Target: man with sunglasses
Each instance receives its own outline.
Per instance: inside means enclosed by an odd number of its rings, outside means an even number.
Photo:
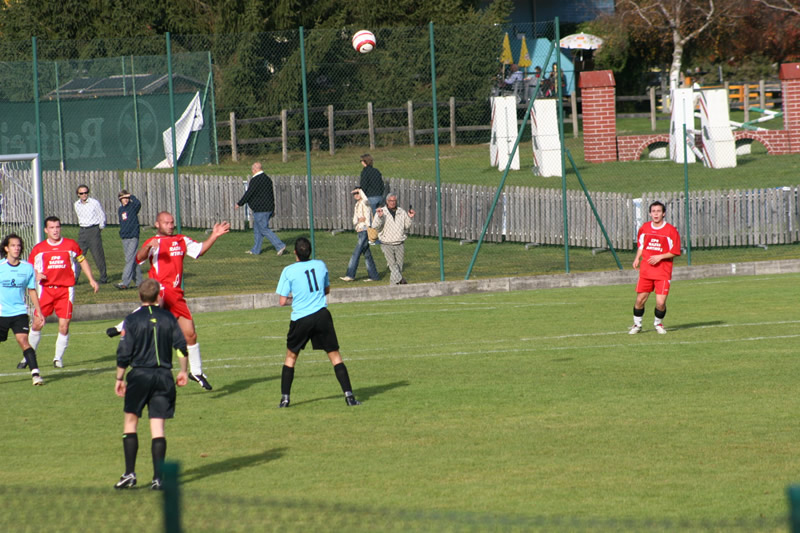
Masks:
[[[73,205],[78,218],[80,228],[77,241],[81,249],[85,252],[91,252],[99,273],[98,283],[103,284],[108,282],[104,252],[102,242],[101,232],[106,224],[106,216],[103,208],[99,201],[89,196],[90,190],[87,185],[82,184],[77,187],[78,200]],[[80,270],[76,270],[76,284],[80,274]]]

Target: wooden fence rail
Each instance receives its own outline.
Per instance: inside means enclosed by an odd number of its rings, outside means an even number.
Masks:
[[[689,194],[690,235],[692,247],[760,246],[800,242],[800,186],[773,189],[693,191]],[[175,201],[172,175],[153,172],[127,171],[123,173],[104,171],[91,172],[47,171],[43,173],[45,216],[55,214],[66,224],[78,224],[73,205],[77,197],[75,193],[78,184],[88,184],[92,194],[106,209],[108,224],[119,224],[117,194],[123,186],[141,199],[143,206],[139,217],[143,225],[152,225],[159,210],[174,210]],[[503,191],[484,237],[489,242],[506,241],[558,245],[564,244],[561,190],[514,186]],[[179,179],[181,192],[182,227],[209,228],[217,221],[228,220],[236,231],[247,229],[247,210],[233,208],[246,189],[246,180],[238,176],[217,176],[182,174]],[[647,206],[656,199],[666,204],[668,220],[687,238],[685,195],[678,192],[646,192],[635,200],[631,194],[596,192],[591,196],[613,246],[619,249],[632,249],[638,225],[647,220]],[[443,237],[451,239],[478,240],[496,192],[493,187],[459,184],[443,184],[442,189]],[[359,181],[358,176],[327,176],[312,179],[315,228],[319,230],[352,229],[352,198],[349,192]],[[387,185],[404,209],[412,206],[417,213],[410,233],[422,236],[437,236],[436,191],[434,183],[405,179],[387,179]],[[276,209],[272,224],[275,229],[305,229],[309,227],[308,179],[304,176],[274,176]],[[569,218],[568,243],[575,247],[604,248],[608,245],[582,191],[568,191],[566,204]],[[10,211],[2,215],[9,221]]]

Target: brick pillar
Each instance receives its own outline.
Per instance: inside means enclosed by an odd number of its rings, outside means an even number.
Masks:
[[[788,145],[787,149],[788,153],[796,153],[800,152],[800,62],[780,65],[779,77],[782,83],[782,91],[784,128],[788,133]]]
[[[584,143],[584,161],[596,163],[618,160],[617,151],[616,124],[615,113],[615,81],[612,71],[587,71],[580,74],[579,86],[582,92],[583,135]]]

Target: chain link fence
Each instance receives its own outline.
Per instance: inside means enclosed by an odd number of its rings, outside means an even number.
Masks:
[[[798,185],[792,181],[793,156],[771,157],[759,142],[730,169],[703,168],[699,162],[685,168],[658,155],[668,143],[668,120],[661,120],[654,133],[648,119],[619,118],[613,125],[614,158],[598,163],[588,156],[586,93],[578,88],[583,57],[558,47],[558,21],[534,24],[388,28],[373,29],[377,44],[372,53],[358,54],[349,41],[358,28],[301,30],[231,35],[160,36],[129,40],[5,42],[0,70],[7,82],[0,89],[0,153],[41,152],[47,185],[44,189],[46,211],[74,224],[73,191],[78,183],[89,182],[114,225],[118,190],[125,187],[144,201],[142,224],[151,225],[156,212],[180,210],[182,226],[200,240],[215,221],[230,219],[233,229],[196,268],[226,272],[228,293],[252,292],[254,279],[269,293],[292,255],[270,260],[268,244],[260,258],[244,256],[253,245],[251,213],[233,208],[245,190],[251,162],[262,159],[275,184],[276,205],[272,227],[289,247],[299,235],[313,235],[316,255],[327,262],[335,285],[341,285],[357,240],[354,230],[352,188],[360,184],[360,155],[370,152],[385,181],[384,194],[396,193],[399,207],[415,213],[405,248],[405,279],[416,282],[630,268],[637,228],[647,220],[647,205],[657,199],[667,204],[667,220],[679,227],[685,252],[676,265],[798,258]],[[370,247],[382,283],[390,283],[387,263],[379,246]],[[111,228],[104,235],[110,266],[122,252]],[[174,149],[179,155],[177,177],[152,168],[171,167]],[[216,294],[218,289],[192,287],[189,279],[189,295]],[[123,293],[104,294],[99,301],[131,297]],[[355,280],[367,279],[363,256]],[[170,125],[177,122],[174,148]]]

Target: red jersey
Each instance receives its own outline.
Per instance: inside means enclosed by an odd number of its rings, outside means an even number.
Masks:
[[[47,238],[34,246],[29,257],[29,262],[33,265],[35,270],[44,274],[46,278],[41,281],[41,285],[50,286],[71,287],[75,285],[75,279],[78,266],[77,262],[84,261],[83,253],[77,242],[71,239],[63,238],[55,244],[51,244]]]
[[[648,263],[647,259],[655,255],[671,253],[677,256],[681,255],[680,237],[676,228],[665,221],[660,228],[654,228],[651,222],[647,222],[639,229],[637,237],[638,249],[642,251],[642,259],[639,266],[641,278],[656,280],[671,280],[673,265],[673,258],[663,260],[653,266]]]
[[[144,245],[153,242],[148,255],[151,265],[149,276],[159,282],[163,288],[180,288],[183,272],[183,264],[185,255],[195,258],[199,257],[203,244],[181,234],[169,236],[154,236],[147,240]]]

